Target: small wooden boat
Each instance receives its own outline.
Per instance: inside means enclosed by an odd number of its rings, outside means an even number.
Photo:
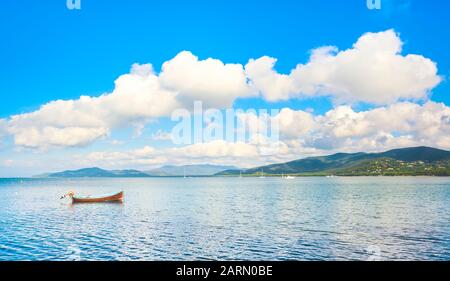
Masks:
[[[77,196],[72,192],[69,193],[63,196],[63,198],[67,196],[71,197],[72,203],[92,203],[113,202],[122,202],[123,200],[123,191],[122,191],[118,193],[107,194],[92,196],[91,195],[87,196]]]

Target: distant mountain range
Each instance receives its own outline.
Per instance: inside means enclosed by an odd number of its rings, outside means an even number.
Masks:
[[[275,175],[322,176],[332,175],[341,176],[371,176],[384,175],[388,176],[405,175],[421,176],[419,175],[440,176],[450,176],[450,151],[443,150],[427,147],[416,147],[412,148],[396,149],[381,153],[340,153],[328,156],[314,157],[307,158],[284,163],[258,167],[241,171],[239,170],[228,170],[220,172],[215,175],[222,176],[235,176],[240,174],[250,176],[259,175],[263,174],[268,176]]]
[[[147,174],[153,176],[185,176],[183,175],[190,176],[210,176],[226,170],[237,170],[238,168],[234,166],[225,166],[211,165],[205,164],[207,165],[196,165],[174,166],[165,166],[145,172]]]
[[[118,177],[148,177],[150,176],[142,172],[135,170],[106,170],[95,167],[93,168],[87,168],[76,170],[71,170],[60,172],[54,173],[50,173],[42,175],[36,176],[39,177],[62,178],[70,178],[91,177],[100,177],[104,178],[109,177],[109,178]]]
[[[186,176],[236,176],[240,175],[247,176],[258,176],[262,174],[269,176],[294,175],[299,176],[397,176],[450,176],[450,151],[426,147],[416,147],[391,150],[380,153],[339,153],[327,156],[311,157],[284,163],[258,167],[244,170],[231,166],[206,165],[166,166],[148,171],[128,170],[106,170],[98,168],[88,168],[77,170],[44,174],[35,177],[66,178],[80,178],[85,177],[116,178],[123,177],[128,178]]]
[[[211,176],[225,170],[238,169],[233,166],[203,165],[188,165],[184,166],[166,166],[146,172],[135,170],[105,170],[97,167],[80,169],[78,170],[70,170],[61,172],[42,174],[35,177],[64,178],[87,178],[91,177],[106,178],[117,178],[121,177],[128,178],[157,177],[184,176]]]

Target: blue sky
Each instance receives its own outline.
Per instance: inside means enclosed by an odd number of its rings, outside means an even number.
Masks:
[[[378,32],[394,29],[404,42],[402,54],[418,54],[437,63],[438,73],[444,80],[432,89],[431,101],[450,105],[450,86],[447,81],[450,74],[450,38],[448,29],[450,5],[449,1],[382,0],[382,10],[368,10],[365,0],[275,1],[159,1],[137,0],[131,1],[81,0],[81,10],[68,10],[64,0],[40,1],[16,0],[0,2],[0,68],[2,101],[0,105],[0,118],[7,120],[10,116],[34,111],[44,104],[54,100],[78,99],[82,95],[97,96],[114,90],[114,81],[121,75],[128,73],[133,63],[151,63],[156,72],[160,71],[162,63],[171,59],[184,50],[190,51],[201,60],[212,57],[226,63],[238,63],[244,65],[252,58],[256,59],[265,56],[277,58],[275,69],[280,73],[288,74],[298,64],[307,63],[312,49],[329,45],[337,46],[341,50],[349,49],[365,32]],[[333,101],[327,97],[307,98],[296,98],[279,101],[272,101],[259,97],[235,99],[234,106],[240,108],[289,108],[295,110],[313,109],[316,114],[323,114],[335,107]],[[126,143],[120,150],[136,148],[146,145],[149,136],[159,129],[167,131],[170,123],[163,118],[158,122],[153,122],[145,127],[144,138],[128,140],[129,128],[114,130],[108,138],[124,138]],[[33,156],[25,156],[30,151],[18,148],[8,136],[0,150],[0,157],[12,163],[17,159],[45,159],[40,152],[32,152]],[[87,146],[71,148],[57,148],[47,151],[46,155],[64,155],[97,151],[100,147],[112,151],[118,147],[104,147],[103,140]],[[356,110],[372,109],[380,105],[362,102],[350,105]],[[15,173],[21,166],[8,165],[8,172]],[[162,144],[149,143],[157,147]],[[425,101],[414,101],[420,104]],[[59,167],[44,167],[54,169]]]

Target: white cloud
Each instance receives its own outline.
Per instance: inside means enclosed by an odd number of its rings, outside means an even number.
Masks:
[[[392,29],[384,32],[374,33],[368,33],[361,36],[351,49],[340,51],[335,47],[324,47],[313,50],[308,64],[300,64],[288,75],[279,74],[273,68],[277,59],[265,57],[256,60],[252,60],[246,65],[245,69],[255,88],[259,90],[264,97],[271,101],[286,100],[293,97],[325,95],[331,96],[339,103],[365,102],[378,105],[391,103],[401,100],[417,100],[427,98],[430,90],[440,83],[441,79],[437,74],[437,68],[434,62],[422,56],[410,54],[405,56],[401,55],[403,43],[398,35]]]
[[[427,98],[430,90],[440,82],[435,63],[419,55],[401,55],[402,43],[398,35],[392,29],[384,32],[364,34],[349,50],[338,51],[336,47],[324,47],[313,50],[309,63],[299,65],[288,75],[277,73],[273,68],[277,60],[266,56],[249,62],[245,67],[240,64],[227,64],[212,58],[200,60],[190,52],[184,51],[163,64],[160,74],[155,73],[151,64],[134,64],[129,73],[121,76],[115,81],[115,89],[98,97],[83,96],[75,100],[58,100],[49,102],[36,111],[13,116],[0,121],[0,136],[6,133],[14,136],[15,144],[19,146],[44,149],[54,146],[75,146],[86,145],[106,136],[117,128],[133,127],[137,137],[148,122],[163,117],[170,116],[174,109],[181,107],[191,108],[195,100],[203,101],[204,108],[216,107],[220,109],[230,107],[237,98],[252,96],[258,92],[269,101],[285,100],[293,97],[327,95],[331,96],[339,103],[367,102],[374,104],[388,104],[401,100],[414,100]],[[286,108],[280,115],[281,131],[288,135],[303,134],[315,124],[311,113],[293,111]],[[358,122],[355,128],[351,117],[346,124],[334,129],[333,134],[342,138],[347,134],[370,129],[366,123]],[[334,114],[344,114],[348,108],[338,108]],[[293,123],[288,120],[302,119],[302,123]],[[355,118],[359,118],[359,114],[354,113]]]
[[[239,142],[233,143],[222,140],[216,140],[211,142],[205,143],[200,143],[191,145],[184,147],[170,149],[176,155],[182,155],[189,156],[193,158],[203,158],[236,157],[257,157],[259,153],[256,147],[252,145],[243,142]]]
[[[205,60],[200,60],[190,52],[184,50],[171,60],[164,63],[159,78],[163,86],[178,93],[178,100],[182,102],[188,108],[192,107],[193,101],[203,101],[205,107],[210,108],[220,108],[231,107],[236,98],[250,96],[250,89],[248,85],[243,66],[240,64],[225,64],[220,60],[209,58]]]
[[[7,129],[9,133],[14,135],[16,145],[35,148],[46,148],[50,146],[78,146],[90,143],[109,134],[112,129],[122,127],[133,126],[138,129],[148,121],[162,116],[170,115],[171,111],[178,106],[174,93],[161,88],[158,82],[158,77],[153,73],[150,65],[140,65],[134,64],[130,73],[120,76],[115,82],[114,92],[96,97],[83,96],[76,100],[59,100],[50,102],[44,105],[38,110],[30,113],[12,116],[7,121]]]
[[[108,134],[108,129],[100,127],[96,128],[76,127],[67,127],[63,128],[49,127],[45,127],[41,128],[37,127],[19,128],[15,127],[10,130],[15,134],[15,144],[26,147],[35,148],[43,148],[49,146],[75,146],[84,145]]]
[[[112,169],[117,168],[138,168],[144,170],[163,165],[169,164],[173,165],[198,164],[212,164],[235,165],[242,167],[250,167],[264,163],[268,164],[275,162],[282,161],[288,152],[287,146],[283,143],[273,143],[261,137],[258,140],[251,143],[237,142],[228,142],[224,140],[219,140],[203,143],[198,143],[181,147],[177,147],[158,149],[150,146],[146,146],[140,149],[135,149],[127,151],[113,152],[109,151],[101,152],[92,152],[85,155],[78,155],[75,162],[82,166],[91,166],[95,165]]]
[[[284,108],[279,113],[271,118],[271,123],[278,123],[281,141],[289,146],[290,150],[297,148],[327,152],[340,151],[378,151],[395,147],[425,145],[446,148],[450,148],[450,108],[444,104],[430,101],[422,105],[409,102],[402,102],[393,104],[389,106],[375,108],[370,110],[357,112],[349,106],[339,106],[321,115],[314,115],[309,112]],[[261,127],[268,123],[267,116],[256,116],[253,112],[239,115],[240,119],[247,123],[247,127]]]
[[[274,119],[274,122],[278,122],[280,130],[280,134],[285,137],[299,137],[311,131],[315,127],[314,117],[311,113],[299,110],[300,111],[296,111],[288,108],[283,108],[280,112]]]
[[[447,121],[450,115],[450,108],[441,103],[427,102],[423,106],[408,102],[404,102],[391,105],[387,107],[376,108],[372,110],[357,113],[348,107],[340,107],[329,112],[326,116],[330,126],[333,126],[335,135],[339,137],[355,136],[360,137],[371,135],[379,132],[403,134],[413,134],[417,140],[430,139],[438,138],[449,133],[450,126]]]
[[[264,56],[256,60],[251,59],[245,67],[246,74],[251,80],[252,85],[256,91],[260,91],[265,99],[269,101],[288,100],[290,97],[296,90],[292,77],[282,74],[277,73],[273,68],[277,60],[268,56]]]
[[[355,112],[350,106],[339,106],[323,115],[315,116],[312,123],[310,114],[298,110],[303,116],[295,119],[291,122],[286,122],[284,127],[288,128],[293,127],[293,131],[281,130],[282,138],[295,139],[307,147],[325,150],[348,151],[361,151],[382,150],[396,147],[422,145],[434,146],[444,148],[450,148],[450,108],[441,103],[428,102],[423,105],[407,102],[403,102],[384,107],[380,107],[367,111]],[[307,124],[303,130],[297,127],[303,123]]]
[[[62,100],[52,101],[42,106],[39,110],[29,113],[12,116],[7,120],[2,121],[7,128],[8,133],[14,135],[16,145],[34,148],[46,148],[52,146],[78,146],[88,144],[109,134],[112,129],[130,126],[135,127],[135,135],[139,136],[143,126],[151,120],[170,115],[174,109],[184,106],[188,107],[192,105],[195,100],[203,100],[205,108],[215,106],[221,108],[230,106],[237,97],[248,95],[250,90],[246,83],[246,79],[242,65],[236,64],[223,64],[220,60],[210,59],[202,61],[188,52],[182,52],[174,58],[164,64],[160,75],[155,74],[150,64],[134,64],[129,74],[122,75],[115,82],[115,88],[113,92],[96,97],[83,96],[76,100]]]

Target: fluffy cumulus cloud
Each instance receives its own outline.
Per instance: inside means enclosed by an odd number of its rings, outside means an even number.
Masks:
[[[347,103],[364,102],[374,104],[387,104],[402,100],[418,100],[427,98],[430,90],[440,83],[441,79],[437,74],[437,66],[433,61],[420,55],[409,54],[401,55],[403,44],[399,36],[392,29],[384,32],[365,34],[355,43],[351,49],[340,51],[335,47],[324,47],[313,50],[308,64],[300,64],[287,75],[277,73],[274,69],[276,59],[268,57],[252,60],[246,65],[246,72],[255,87],[267,99],[272,101],[285,100],[293,97],[327,95],[334,97],[335,101],[339,103]]]
[[[273,121],[277,123],[279,127],[280,135],[287,138],[297,138],[303,136],[308,133],[316,126],[314,118],[311,113],[299,110],[298,111],[287,108],[283,108],[279,114],[275,116]]]
[[[326,154],[343,151],[353,152],[364,151],[380,151],[400,147],[424,145],[450,149],[450,108],[444,104],[429,101],[421,105],[410,102],[401,102],[365,111],[356,111],[350,106],[345,105],[334,108],[322,115],[315,115],[310,112],[285,108],[275,115],[269,117],[265,115],[258,116],[254,113],[245,113],[238,116],[254,134],[258,133],[257,129],[251,127],[263,128],[269,124],[275,124],[279,131],[279,142],[288,148],[276,152],[289,155],[294,159],[309,154]]]
[[[120,76],[115,82],[115,88],[113,92],[96,97],[83,96],[76,100],[59,100],[50,102],[42,106],[39,110],[29,113],[12,116],[7,120],[7,131],[14,135],[16,145],[35,148],[44,148],[50,146],[77,146],[90,143],[97,139],[108,135],[113,128],[118,128],[132,125],[138,127],[155,118],[169,114],[177,105],[175,94],[161,87],[158,81],[158,76],[154,74],[150,65],[136,65],[132,66],[131,73]]]
[[[150,64],[141,65],[133,64],[130,73],[120,76],[115,82],[115,90],[98,97],[83,96],[76,100],[59,100],[50,102],[42,106],[39,110],[29,113],[12,116],[7,120],[2,120],[3,126],[8,133],[14,135],[16,145],[34,148],[46,148],[52,146],[76,146],[88,144],[100,138],[109,135],[112,129],[128,126],[134,126],[138,131],[149,121],[157,118],[170,116],[174,109],[182,107],[187,108],[192,107],[195,100],[203,101],[205,107],[214,107],[221,108],[230,107],[236,98],[251,95],[242,64],[225,64],[218,60],[212,59],[200,60],[189,52],[182,52],[173,59],[164,63],[160,75],[156,74]]]
[[[186,51],[181,52],[172,59],[164,63],[160,73],[156,73],[150,64],[134,64],[129,73],[121,76],[116,80],[114,90],[97,97],[82,96],[75,100],[59,100],[50,102],[33,112],[12,116],[6,119],[0,120],[0,135],[12,135],[16,145],[33,148],[46,148],[54,146],[77,146],[89,144],[108,135],[117,128],[134,127],[138,134],[146,124],[161,117],[168,117],[178,107],[190,108],[195,100],[203,101],[204,108],[224,108],[231,107],[236,99],[259,95],[269,101],[286,100],[295,97],[312,97],[326,95],[331,97],[340,104],[351,104],[355,102],[365,102],[377,105],[391,104],[395,102],[425,99],[429,93],[441,80],[437,73],[436,63],[420,55],[402,55],[402,41],[392,29],[381,33],[368,33],[359,38],[351,49],[340,51],[335,47],[324,47],[313,50],[309,63],[300,64],[288,74],[281,74],[274,70],[276,59],[267,56],[249,61],[246,65],[225,63],[217,59],[209,58],[203,60]],[[311,130],[324,130],[322,137],[311,136],[306,142],[319,144],[325,147],[332,137],[344,138],[352,133],[359,134],[370,130],[372,120],[367,120],[369,114],[352,112],[351,107],[340,107],[320,118],[330,122],[342,115],[346,116],[338,128],[329,126],[326,122],[321,123],[308,112],[301,112],[285,109],[279,115],[281,130],[288,136],[299,134],[305,134]],[[292,120],[303,120],[300,124]],[[382,107],[379,111],[389,110]],[[363,121],[357,121],[364,115]],[[422,127],[429,132],[429,128]]]
[[[275,118],[281,119],[280,136],[288,142],[293,140],[302,146],[327,151],[376,151],[399,147],[420,145],[437,146],[443,148],[450,148],[450,108],[443,103],[428,102],[422,105],[409,102],[402,102],[366,111],[356,112],[349,106],[340,106],[322,115],[314,116],[309,113],[301,111],[294,111],[287,115],[282,112]],[[297,114],[299,118],[291,119],[290,114]],[[305,124],[303,129],[299,129],[300,124]]]
[[[167,88],[176,92],[180,101],[187,107],[192,107],[192,101],[203,101],[205,107],[221,108],[226,107],[231,107],[236,99],[240,97],[245,97],[251,94],[247,81],[243,66],[240,64],[225,64],[219,60],[210,58],[205,60],[200,60],[190,52],[185,51],[180,53],[170,61],[164,63],[159,77],[162,85]]]

